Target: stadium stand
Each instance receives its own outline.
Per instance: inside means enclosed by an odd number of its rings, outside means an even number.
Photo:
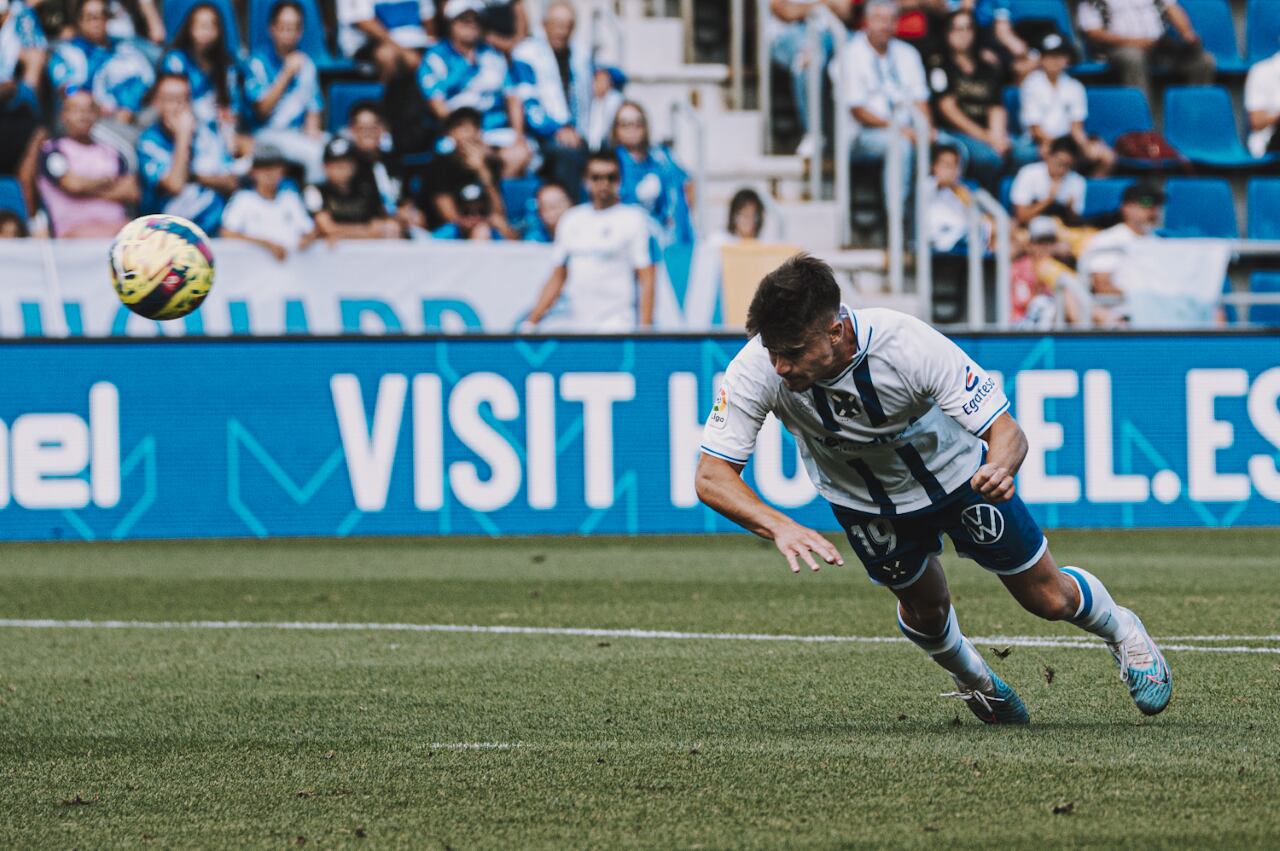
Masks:
[[[1227,0],[1184,0],[1181,5],[1186,12],[1194,28],[1203,41],[1205,48],[1215,57],[1217,74],[1236,75],[1246,73],[1250,64],[1241,58],[1234,23]]]
[[[1116,139],[1126,132],[1155,130],[1149,105],[1144,95],[1140,90],[1130,87],[1091,87],[1086,90],[1088,109],[1085,125],[1086,133],[1098,136],[1110,146],[1114,146]]]
[[[1172,87],[1166,91],[1164,100],[1165,136],[1175,148],[1194,163],[1219,168],[1248,168],[1274,161],[1275,157],[1270,154],[1262,158],[1254,158],[1244,146],[1239,135],[1239,125],[1226,89],[1214,86]]]
[[[1084,219],[1093,220],[1105,216],[1117,214],[1120,208],[1122,194],[1126,188],[1134,182],[1134,178],[1118,177],[1096,178],[1086,180],[1086,186],[1083,215]]]
[[[1247,191],[1247,235],[1249,239],[1270,240],[1280,240],[1280,178],[1272,177],[1255,177],[1249,181]]]
[[[1280,273],[1269,271],[1256,271],[1250,277],[1250,291],[1257,294],[1280,295]],[[1248,321],[1252,324],[1273,327],[1280,327],[1280,305],[1256,305],[1249,308]]]
[[[1272,0],[1251,0],[1247,7],[1247,61],[1252,64],[1271,56],[1280,48],[1280,4]]]
[[[1227,180],[1220,178],[1170,178],[1166,184],[1165,235],[1173,237],[1238,239],[1240,235],[1230,186]]]

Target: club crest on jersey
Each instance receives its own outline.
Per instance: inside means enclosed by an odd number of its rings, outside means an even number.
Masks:
[[[859,417],[862,413],[862,406],[859,398],[851,394],[836,392],[832,392],[829,396],[833,413],[837,416],[849,419]]]
[[[1004,532],[1005,524],[1003,516],[995,506],[987,503],[980,503],[966,507],[961,513],[961,522],[977,544],[992,544],[1000,540]]]
[[[724,429],[727,425],[728,398],[726,386],[722,384],[717,393],[710,415],[710,424],[713,428],[720,429]]]

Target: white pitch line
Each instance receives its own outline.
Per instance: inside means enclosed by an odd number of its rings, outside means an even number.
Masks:
[[[169,630],[276,630],[280,631],[453,633],[688,640],[714,640],[811,643],[903,644],[907,639],[895,636],[862,636],[689,632],[658,630],[482,625],[322,622],[56,620],[50,619],[0,619],[0,628],[38,629]],[[970,636],[974,643],[1043,648],[1096,648],[1100,643],[1097,639],[1081,636],[1046,637],[1042,636]],[[1176,651],[1259,654],[1280,654],[1280,647],[1230,646],[1202,646],[1192,643],[1162,643],[1162,649]],[[1275,637],[1211,635],[1174,637],[1174,642],[1269,641]]]
[[[427,748],[434,750],[456,750],[460,751],[477,750],[507,750],[521,748],[523,743],[471,742],[462,742],[460,743],[430,743]]]

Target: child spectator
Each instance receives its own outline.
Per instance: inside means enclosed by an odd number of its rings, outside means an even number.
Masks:
[[[136,204],[141,196],[137,176],[130,173],[126,159],[115,149],[92,138],[92,130],[99,117],[99,110],[88,90],[72,90],[64,99],[60,113],[65,134],[44,142],[41,147],[37,183],[43,206],[48,216],[51,235],[57,237],[111,237],[130,220],[126,206]]]
[[[444,9],[448,24],[448,38],[431,47],[426,53],[418,72],[419,86],[433,115],[442,121],[458,108],[468,106],[480,112],[485,143],[499,151],[503,161],[503,175],[509,177],[522,175],[532,159],[532,150],[525,137],[523,104],[515,86],[508,61],[504,55],[483,41],[479,15],[484,5],[478,0],[449,0]]]
[[[623,203],[637,204],[646,210],[657,225],[662,246],[692,242],[694,237],[690,211],[693,201],[693,187],[687,175],[666,146],[651,144],[646,114],[638,103],[627,101],[619,108],[614,121],[613,140],[622,171],[621,199]]]
[[[1103,141],[1088,137],[1083,124],[1088,113],[1084,86],[1064,73],[1071,58],[1072,48],[1060,34],[1050,33],[1041,42],[1041,67],[1027,76],[1021,87],[1022,124],[1026,128],[1032,142],[1044,149],[1050,141],[1068,135],[1074,139],[1085,162],[1090,165],[1093,176],[1103,176],[1114,166],[1115,154]]]
[[[248,64],[245,83],[246,97],[252,108],[255,139],[278,149],[288,161],[304,165],[308,182],[319,182],[323,177],[323,150],[327,139],[321,128],[321,119],[324,108],[317,71],[311,58],[298,49],[304,26],[303,8],[297,0],[280,0],[271,8],[268,29],[272,47],[254,53]]]
[[[138,145],[139,169],[142,181],[141,213],[169,213],[190,219],[212,236],[217,232],[226,197],[237,189],[237,179],[232,173],[232,160],[221,136],[208,124],[196,118],[192,106],[188,78],[182,75],[161,72],[151,94],[151,102],[158,114],[158,121],[141,135]]]
[[[233,51],[235,46],[228,45],[224,23],[217,8],[206,2],[193,7],[187,15],[173,41],[171,48],[161,61],[161,71],[186,77],[190,85],[192,108],[198,119],[227,133],[233,132],[241,109],[240,78]]]
[[[491,224],[492,208],[488,196],[484,188],[477,184],[470,184],[461,188],[453,201],[458,212],[458,218],[436,230],[432,234],[436,239],[478,241],[488,241],[503,240],[503,234]]]
[[[1034,218],[1041,216],[1055,217],[1067,225],[1079,224],[1083,213],[1086,184],[1084,179],[1072,169],[1080,153],[1074,139],[1068,135],[1054,140],[1048,144],[1042,161],[1029,164],[1020,169],[1010,189],[1010,201],[1018,223],[1025,226]]]
[[[279,188],[285,174],[286,158],[281,150],[261,142],[255,148],[250,175],[254,188],[237,190],[223,214],[223,237],[251,242],[271,252],[282,263],[291,251],[304,249],[317,237],[316,227],[295,190]]]
[[[74,88],[90,89],[99,105],[108,115],[123,124],[130,124],[141,108],[142,102],[154,80],[154,72],[150,60],[129,42],[114,38],[108,31],[108,6],[105,0],[81,0],[76,12],[74,37],[57,43],[49,60],[49,77],[61,97]]]
[[[338,45],[344,55],[358,62],[372,62],[377,68],[381,79],[385,82],[404,74],[411,74],[417,69],[422,57],[422,52],[431,42],[437,8],[432,0],[337,0]]]
[[[969,250],[968,239],[970,209],[974,203],[972,192],[961,180],[961,160],[959,150],[948,145],[938,145],[934,148],[931,169],[929,203],[930,244],[935,252],[965,253]],[[989,217],[983,216],[980,226],[982,243],[978,250],[985,252],[990,246],[995,231]]]
[[[352,142],[339,136],[329,142],[324,153],[325,183],[307,187],[305,194],[308,209],[313,213],[318,233],[331,242],[341,239],[394,239],[402,235],[399,223],[387,214],[375,187],[357,181],[357,162]]]

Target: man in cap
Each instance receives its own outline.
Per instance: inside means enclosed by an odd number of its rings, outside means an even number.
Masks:
[[[433,237],[437,239],[475,241],[494,241],[503,239],[503,235],[492,223],[492,209],[487,192],[481,185],[472,183],[462,187],[457,191],[454,201],[457,217],[455,221],[446,224],[432,233]]]
[[[223,215],[223,238],[244,240],[266,249],[282,263],[291,251],[304,249],[317,237],[315,224],[307,212],[297,192],[292,189],[280,189],[285,174],[286,160],[283,152],[271,144],[259,141],[255,148],[250,173],[253,189],[240,189],[232,197]]]
[[[1097,234],[1088,244],[1081,259],[1081,269],[1088,272],[1091,291],[1096,295],[1122,298],[1125,294],[1115,283],[1115,273],[1122,263],[1127,246],[1140,239],[1153,236],[1161,221],[1165,197],[1161,188],[1145,183],[1136,183],[1126,188],[1122,196],[1121,222]]]
[[[1040,68],[1030,73],[1021,85],[1021,121],[1032,141],[1040,147],[1042,156],[1047,159],[1049,142],[1069,135],[1079,148],[1078,158],[1089,165],[1094,176],[1102,176],[1111,170],[1115,159],[1114,152],[1103,142],[1086,134],[1084,125],[1088,112],[1084,85],[1065,73],[1074,53],[1069,43],[1060,33],[1052,32],[1044,37],[1039,46],[1041,57]]]

